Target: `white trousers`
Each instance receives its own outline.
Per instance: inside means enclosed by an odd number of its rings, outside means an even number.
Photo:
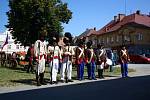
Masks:
[[[52,81],[57,81],[57,76],[59,65],[59,60],[57,59],[52,59],[54,60],[49,63],[50,71],[52,76],[51,75],[50,79],[51,81],[51,77],[52,77]]]
[[[67,61],[67,62],[62,63],[62,66],[60,72],[61,76],[61,80],[64,80],[65,75],[65,71],[67,71],[66,74],[67,72],[67,77],[70,81],[71,80],[72,74],[72,62],[71,61]]]
[[[36,71],[38,74],[39,76],[39,73],[44,73],[45,69],[45,60],[44,55],[39,61],[38,65],[37,63]]]

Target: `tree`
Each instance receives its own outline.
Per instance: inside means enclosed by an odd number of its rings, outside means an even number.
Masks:
[[[63,28],[62,24],[65,23],[67,24],[72,17],[72,12],[68,9],[67,4],[68,3],[64,3],[60,0],[9,0],[9,5],[10,9],[7,13],[8,17],[8,25],[5,26],[10,29],[12,35],[15,40],[15,42],[18,42],[25,46],[35,42],[38,38],[39,40],[39,35],[44,35],[49,41],[52,36],[58,36],[63,32]]]

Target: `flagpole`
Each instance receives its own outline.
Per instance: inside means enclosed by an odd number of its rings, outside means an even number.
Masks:
[[[8,49],[8,45],[6,43],[6,66],[7,68],[7,64],[8,60],[7,57]]]
[[[7,64],[8,56],[7,58],[8,48],[8,32],[7,34],[4,46],[6,45],[6,64],[5,64],[7,68]]]
[[[126,14],[126,6],[127,8],[126,2],[127,4],[126,0],[125,1],[125,16]]]

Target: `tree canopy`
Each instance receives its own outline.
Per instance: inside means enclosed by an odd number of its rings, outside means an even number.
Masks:
[[[62,24],[65,23],[67,24],[72,17],[72,12],[68,9],[67,5],[68,7],[67,3],[64,3],[60,0],[9,0],[9,5],[10,9],[7,13],[8,17],[8,25],[5,26],[10,29],[12,35],[15,40],[15,42],[18,42],[25,46],[35,42],[39,37],[41,34],[45,36],[47,40],[51,40],[50,38],[54,36],[58,36],[63,33],[63,28]]]

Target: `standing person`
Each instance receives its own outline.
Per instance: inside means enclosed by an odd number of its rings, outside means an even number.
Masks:
[[[27,67],[27,72],[28,74],[31,70],[32,74],[34,71],[33,65],[34,55],[34,44],[32,44],[29,48],[27,52],[27,59],[29,62],[28,69]]]
[[[16,68],[18,64],[17,60],[17,56],[16,52],[13,52],[12,55],[12,67],[15,68]]]
[[[95,66],[96,68],[95,59],[95,55],[94,51],[91,46],[92,46],[92,41],[88,41],[90,42],[87,42],[87,48],[85,52],[85,57],[87,65],[86,63],[87,67],[88,77],[88,79],[92,80],[90,79],[96,80],[95,73]]]
[[[83,40],[79,39],[81,40],[78,40],[79,44],[78,42],[78,47],[76,47],[76,55],[75,53],[76,57],[77,71],[77,76],[80,81],[84,79],[84,64],[85,66],[84,57],[84,44]]]
[[[105,50],[103,45],[98,44],[96,52],[97,61],[98,75],[99,78],[104,78],[103,73],[104,68],[106,64],[106,59],[107,55],[106,54],[106,50]]]
[[[108,60],[109,58],[112,62],[112,64],[110,66],[109,64],[110,70],[108,71],[113,72],[113,66],[115,65],[114,58],[114,52],[113,54],[112,50],[108,50],[107,54]]]
[[[53,48],[52,44],[49,43],[48,45],[47,54],[47,60],[50,73],[50,83],[52,83],[52,75],[53,61],[53,54],[54,56],[53,52]]]
[[[46,83],[44,81],[44,75],[45,67],[46,53],[46,44],[44,42],[44,37],[42,34],[40,37],[40,40],[37,40],[34,45],[34,54],[36,58],[37,63],[36,72],[36,76],[37,86],[46,85]]]
[[[121,69],[121,73],[123,78],[126,77],[128,77],[128,61],[130,61],[128,52],[126,48],[124,47],[126,46],[123,46],[120,52],[120,57]]]
[[[50,74],[51,77],[50,78],[51,84],[57,84],[57,75],[59,67],[59,61],[62,59],[60,50],[58,44],[58,38],[54,37],[53,38],[53,46],[49,46],[48,48],[48,52],[49,51],[51,55],[49,56],[51,56],[50,59],[52,59],[48,61],[50,61],[49,64],[50,70],[51,76]]]
[[[72,42],[72,37],[70,33],[65,33],[65,37],[63,41],[65,44],[65,46],[63,50],[63,57],[62,61],[61,74],[61,82],[64,82],[65,72],[66,74],[66,83],[69,82],[73,82],[72,77],[72,58],[74,54],[75,54],[72,46],[70,46],[71,40]]]

